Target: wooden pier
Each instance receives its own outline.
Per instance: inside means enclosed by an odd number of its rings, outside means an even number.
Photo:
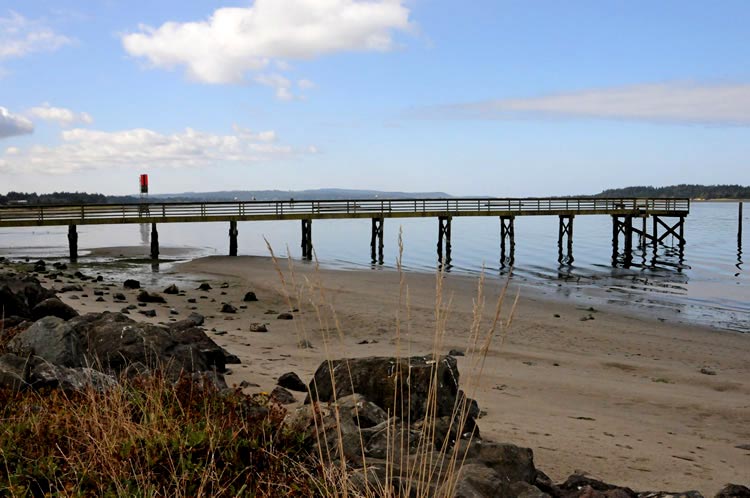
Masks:
[[[677,239],[681,252],[685,246],[684,221],[690,210],[690,199],[656,199],[552,198],[450,198],[446,199],[400,199],[202,202],[196,203],[155,202],[136,204],[0,206],[0,227],[67,226],[71,261],[77,260],[77,225],[118,224],[151,224],[151,258],[157,260],[159,255],[158,223],[229,222],[229,255],[236,256],[238,249],[238,221],[301,220],[301,242],[303,259],[313,259],[312,220],[323,220],[370,218],[372,223],[371,242],[371,258],[374,263],[383,264],[383,238],[385,218],[434,218],[438,220],[437,255],[439,263],[449,265],[451,260],[451,226],[453,218],[469,216],[494,217],[500,219],[500,266],[513,265],[515,248],[515,218],[521,216],[557,216],[559,220],[558,241],[558,261],[562,264],[573,264],[573,223],[576,216],[607,215],[612,217],[613,265],[628,265],[632,260],[633,236],[637,235],[642,248],[649,243],[656,247],[669,235]],[[641,229],[633,225],[636,219],[642,220]],[[652,231],[646,230],[649,218],[652,222]],[[623,253],[620,253],[620,238],[623,238]]]

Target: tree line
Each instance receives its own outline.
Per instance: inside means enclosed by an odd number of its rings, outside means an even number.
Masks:
[[[622,188],[605,190],[594,196],[607,198],[632,197],[665,198],[717,199],[750,199],[750,186],[734,185],[710,185],[688,184],[675,185],[662,187],[644,186],[634,186]]]

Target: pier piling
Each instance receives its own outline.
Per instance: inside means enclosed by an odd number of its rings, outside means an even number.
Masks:
[[[742,234],[743,228],[743,202],[739,202],[738,213],[738,243],[741,247]]]
[[[451,262],[451,216],[442,216],[438,218],[439,223],[438,242],[437,247],[438,261],[441,266],[449,266]],[[445,255],[443,254],[445,248]]]
[[[69,253],[70,261],[73,263],[77,262],[78,237],[76,225],[72,224],[73,225],[69,225],[68,233],[69,249]]]
[[[151,236],[150,240],[151,258],[153,260],[159,260],[159,243],[157,227],[157,223],[151,223]]]
[[[302,219],[301,223],[302,231],[302,240],[301,244],[302,250],[302,258],[308,260],[312,260],[313,253],[312,234],[312,219]]]
[[[237,221],[230,221],[229,236],[229,256],[237,256],[238,248],[238,234]]]
[[[570,215],[560,215],[559,218],[558,243],[558,262],[562,264],[572,264],[574,260],[573,253],[573,222],[574,216]]]
[[[371,257],[372,263],[377,263],[382,265],[384,262],[384,244],[383,240],[384,228],[384,218],[372,218],[371,245]]]
[[[501,247],[500,264],[501,268],[505,268],[507,266],[512,266],[514,263],[514,251],[515,247],[514,228],[514,216],[507,217],[500,217],[501,225]],[[508,254],[506,254],[506,241],[507,241],[509,248]]]

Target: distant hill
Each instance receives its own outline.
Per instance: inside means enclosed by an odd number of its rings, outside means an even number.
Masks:
[[[645,186],[634,186],[616,189],[607,189],[593,196],[609,198],[628,197],[671,198],[712,199],[750,199],[750,186],[732,185],[713,185],[681,184],[670,186],[661,187]]]
[[[237,200],[241,201],[258,200],[268,200],[268,201],[293,199],[298,200],[310,200],[327,199],[331,200],[350,199],[405,198],[441,198],[452,197],[448,194],[443,192],[393,192],[370,190],[340,189],[327,188],[329,189],[321,189],[294,191],[276,190],[240,191],[194,192],[152,195],[150,199],[204,201],[224,201]]]
[[[237,200],[242,201],[259,200],[264,201],[283,200],[352,199],[405,198],[446,198],[451,196],[443,192],[389,192],[370,190],[332,189],[318,189],[314,190],[291,191],[271,190],[245,191],[193,192],[169,194],[157,194],[148,196],[150,201],[196,202],[227,201]],[[78,192],[57,192],[49,194],[43,194],[16,192],[11,191],[4,195],[0,194],[0,205],[7,204],[78,204],[82,203],[91,204],[139,203],[141,199],[137,196],[111,196]]]

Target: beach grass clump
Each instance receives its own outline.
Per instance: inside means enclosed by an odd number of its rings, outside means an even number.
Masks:
[[[157,374],[127,381],[105,392],[65,392],[58,390],[16,392],[8,390],[0,391],[0,496],[103,496],[107,495],[128,496],[312,496],[316,494],[315,466],[309,464],[308,451],[301,438],[282,424],[284,409],[238,391],[220,392],[211,383],[185,378],[173,384]]]

